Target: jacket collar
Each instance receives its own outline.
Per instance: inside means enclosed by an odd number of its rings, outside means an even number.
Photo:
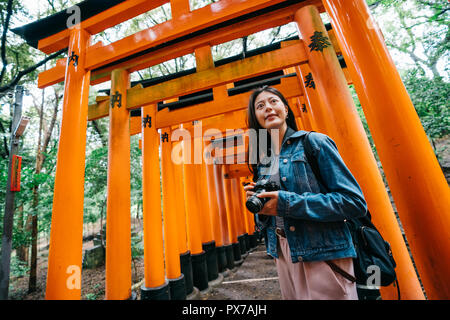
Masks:
[[[302,130],[296,131],[290,127],[288,126],[283,139],[281,147],[281,150],[284,144],[287,140],[301,137],[307,134],[309,132]],[[266,160],[270,158],[266,156],[265,155],[263,159]],[[258,165],[260,164],[259,162]]]
[[[291,127],[288,127],[286,131],[285,135],[282,142],[281,149],[282,149],[287,140],[289,140],[301,137],[307,134],[307,131],[302,130],[298,131],[293,130]]]
[[[286,133],[286,136],[289,138],[297,138],[305,135],[309,132],[303,130],[295,131],[289,127]],[[291,132],[290,134],[288,133]]]

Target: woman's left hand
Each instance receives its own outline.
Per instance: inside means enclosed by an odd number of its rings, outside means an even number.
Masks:
[[[278,191],[272,191],[270,192],[265,192],[258,194],[258,198],[270,198],[265,204],[261,211],[258,213],[272,216],[276,216],[277,214],[278,193]]]

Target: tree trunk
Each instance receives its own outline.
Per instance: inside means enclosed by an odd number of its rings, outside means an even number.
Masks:
[[[36,291],[37,285],[37,243],[38,227],[37,212],[34,212],[31,218],[31,235],[32,239],[31,246],[31,261],[30,270],[29,285],[28,292],[30,293]],[[38,200],[38,188],[36,185],[33,189],[33,208],[36,208]],[[36,207],[35,205],[36,202]]]
[[[23,262],[28,264],[29,254],[29,249],[28,245],[24,244],[22,244],[16,249],[16,253],[19,261]],[[19,233],[23,233],[23,228],[27,225],[27,221],[23,221],[24,219],[23,208],[23,204],[22,204],[17,207],[18,222],[17,226],[18,230]]]
[[[41,109],[39,113],[40,117],[40,120],[38,136],[37,152],[36,157],[35,174],[39,174],[42,170],[45,159],[44,153],[47,149],[56,120],[57,116],[58,106],[60,98],[55,88],[55,100],[52,118],[49,126],[45,132],[43,140],[42,138],[43,128],[44,106],[45,102],[44,98],[44,90],[42,90],[42,98]],[[29,293],[34,292],[37,287],[37,256],[38,250],[37,246],[38,244],[38,209],[37,209],[39,202],[39,185],[35,185],[33,188],[33,197],[31,221],[31,231],[32,235],[31,252],[31,259],[29,283]]]

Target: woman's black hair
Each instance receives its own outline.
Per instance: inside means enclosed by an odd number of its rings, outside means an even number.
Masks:
[[[281,92],[276,89],[272,87],[267,86],[263,86],[254,90],[251,95],[249,101],[247,113],[247,124],[249,129],[254,129],[257,134],[254,138],[256,138],[256,141],[250,141],[247,156],[248,163],[250,170],[254,175],[253,180],[256,181],[257,177],[255,176],[257,172],[256,169],[257,165],[264,154],[265,148],[260,148],[259,134],[259,130],[267,130],[261,126],[257,120],[255,112],[255,106],[254,106],[257,96],[263,92],[268,92],[278,96],[283,103],[288,109],[288,115],[286,119],[287,126],[291,128],[296,131],[298,130],[294,115],[290,107],[288,102]],[[267,134],[267,153],[266,157],[271,155],[271,139],[269,134]],[[251,153],[256,152],[256,163],[251,163],[250,159],[255,159],[255,154],[251,155]],[[251,145],[256,146],[256,150],[252,150]]]

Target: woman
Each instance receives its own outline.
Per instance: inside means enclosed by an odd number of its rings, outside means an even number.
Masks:
[[[333,271],[332,265],[354,276],[352,258],[356,256],[350,233],[344,220],[365,215],[367,208],[361,189],[341,158],[333,141],[325,135],[313,132],[309,137],[316,156],[322,179],[327,186],[321,188],[306,159],[303,146],[303,139],[308,132],[297,131],[294,116],[286,100],[278,90],[270,87],[264,87],[254,91],[250,98],[248,109],[249,128],[257,131],[267,129],[267,142],[257,134],[257,148],[249,148],[249,158],[257,159],[257,163],[253,164],[254,182],[244,187],[248,200],[254,193],[255,181],[262,179],[276,182],[280,187],[279,191],[263,192],[257,197],[269,199],[256,217],[266,233],[267,251],[275,259],[283,299],[339,299],[348,300],[357,299],[356,284],[343,276],[337,271]],[[269,145],[266,152],[265,143]]]

